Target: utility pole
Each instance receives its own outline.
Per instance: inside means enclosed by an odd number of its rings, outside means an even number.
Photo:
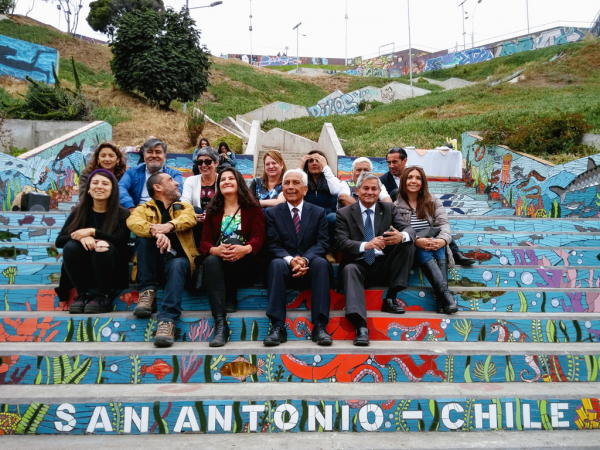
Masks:
[[[467,0],[463,0],[458,6],[462,8],[462,13],[463,33],[463,50],[467,49],[466,48],[466,40],[465,33],[466,35],[465,28],[465,22],[464,24],[465,19],[464,4]]]
[[[347,53],[348,41],[348,0],[346,0],[346,8],[345,21],[346,25],[345,38],[345,64],[347,67],[348,63]]]
[[[250,21],[249,29],[250,35],[250,65],[253,65],[253,61],[252,60],[253,56],[252,51],[252,30],[253,32],[252,25],[252,19],[251,4],[252,0],[250,0],[250,13],[249,17]]]
[[[299,23],[292,29],[297,31],[297,55],[296,60],[297,58],[297,69],[296,73],[299,73],[299,28],[301,24],[302,23]]]
[[[472,36],[471,34],[472,40],[472,48],[474,48],[474,21],[475,13],[477,6],[484,0],[478,0],[477,4],[476,4],[472,14]]]
[[[409,45],[409,63],[410,79],[411,93],[411,97],[414,97],[413,79],[412,62],[412,51],[411,40],[410,19],[410,0],[407,0],[408,12],[408,23]]]
[[[529,18],[529,17],[528,0],[526,0],[527,17],[527,24],[528,34],[530,33]]]

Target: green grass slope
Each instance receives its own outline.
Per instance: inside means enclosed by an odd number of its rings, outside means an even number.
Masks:
[[[494,129],[499,119],[510,125],[532,123],[542,117],[551,117],[566,112],[583,114],[596,133],[600,132],[600,41],[595,41],[567,45],[558,49],[566,52],[564,57],[551,63],[547,62],[549,57],[559,52],[557,48],[550,52],[546,49],[541,50],[543,58],[532,55],[537,51],[527,52],[528,64],[511,66],[509,73],[520,67],[525,69],[526,79],[515,84],[506,83],[495,87],[489,87],[484,83],[466,88],[449,91],[436,91],[424,96],[383,105],[354,115],[295,119],[284,122],[266,122],[262,128],[268,130],[276,126],[316,141],[324,123],[329,121],[333,124],[347,154],[352,155],[383,156],[389,147],[400,145],[430,148],[444,144],[447,137],[460,139],[462,133],[469,130]],[[485,73],[478,65],[464,67],[475,73]],[[458,75],[459,67],[447,72],[445,78]],[[513,56],[499,59],[511,61]]]

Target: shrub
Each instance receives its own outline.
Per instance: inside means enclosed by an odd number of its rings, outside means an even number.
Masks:
[[[204,102],[195,102],[187,106],[189,106],[187,113],[186,132],[191,144],[196,146],[200,144],[198,141],[200,137],[205,126],[205,119]]]

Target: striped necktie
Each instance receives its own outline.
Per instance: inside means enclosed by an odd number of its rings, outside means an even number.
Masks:
[[[299,233],[300,227],[300,217],[298,213],[299,212],[298,208],[292,208],[293,216],[293,221],[296,233],[297,234]]]

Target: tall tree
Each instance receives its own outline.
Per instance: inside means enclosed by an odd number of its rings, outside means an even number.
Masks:
[[[200,31],[194,28],[195,22],[185,7],[180,13],[170,9],[160,12],[149,9],[132,11],[123,15],[116,23],[116,33],[110,45],[113,53],[111,68],[117,84],[125,91],[138,91],[151,101],[167,109],[174,99],[184,102],[197,100],[208,86],[208,71],[210,64],[207,51],[200,45]]]
[[[75,36],[77,28],[79,19],[79,15],[83,6],[83,0],[44,0],[45,2],[49,2],[57,5],[58,9],[62,11],[67,24],[67,32]]]
[[[151,9],[157,11],[164,11],[164,5],[163,0],[97,0],[90,3],[90,11],[86,20],[93,30],[106,34],[112,37],[116,29],[116,22],[122,15],[135,10]]]

